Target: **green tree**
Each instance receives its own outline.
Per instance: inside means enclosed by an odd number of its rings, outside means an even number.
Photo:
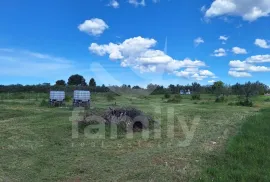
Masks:
[[[74,74],[76,75],[71,75],[68,80],[68,85],[73,85],[80,86],[78,85],[82,86],[86,86],[86,83],[84,77],[78,74]]]
[[[55,85],[60,86],[65,86],[66,84],[67,83],[63,80],[57,80],[55,84]]]
[[[218,98],[221,94],[224,94],[224,83],[222,81],[218,81],[214,83],[212,87],[213,92],[215,93]]]
[[[199,93],[201,88],[201,85],[199,83],[195,82],[193,83],[192,84],[192,92]]]
[[[96,88],[96,83],[94,79],[95,78],[91,78],[89,82],[90,89],[91,88],[93,89]]]

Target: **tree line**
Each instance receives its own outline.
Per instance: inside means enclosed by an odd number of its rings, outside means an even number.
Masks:
[[[84,77],[78,74],[69,76],[67,84],[64,80],[57,80],[54,85],[49,84],[51,83],[46,83],[34,85],[23,85],[19,84],[13,85],[0,85],[0,93],[7,92],[25,92],[46,93],[52,90],[59,90],[72,91],[77,89],[88,90],[95,92],[109,92],[111,89],[108,87],[113,87],[117,89],[121,89],[126,91],[138,89],[146,89],[153,90],[152,94],[167,94],[165,93],[174,94],[179,94],[181,90],[189,90],[193,93],[206,94],[215,94],[218,98],[218,96],[239,95],[244,95],[247,97],[254,95],[261,95],[269,93],[269,87],[265,84],[258,81],[253,83],[249,82],[242,84],[238,83],[231,85],[226,84],[221,81],[216,82],[211,85],[201,85],[195,82],[190,85],[181,85],[179,84],[175,85],[171,84],[167,87],[160,85],[150,83],[146,88],[142,88],[136,85],[134,86],[124,84],[121,86],[105,86],[104,84],[100,86],[96,84],[95,78],[91,78],[88,83],[86,81]]]

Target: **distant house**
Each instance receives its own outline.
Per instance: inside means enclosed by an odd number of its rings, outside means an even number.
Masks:
[[[180,95],[191,95],[191,91],[189,89],[187,90],[180,90]]]

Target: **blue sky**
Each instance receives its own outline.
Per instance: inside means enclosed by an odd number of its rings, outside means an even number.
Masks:
[[[88,81],[92,77],[96,78],[98,84],[115,85],[127,84],[144,86],[151,82],[164,85],[173,84],[187,84],[196,81],[202,84],[210,84],[214,81],[221,80],[230,84],[238,82],[254,81],[258,80],[270,85],[270,33],[270,0],[199,0],[182,1],[174,0],[82,0],[74,1],[70,0],[46,1],[24,0],[0,1],[0,84],[34,84],[46,82],[53,83],[59,79],[67,80],[71,74],[82,74]]]

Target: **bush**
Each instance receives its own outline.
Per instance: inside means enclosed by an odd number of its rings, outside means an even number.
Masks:
[[[176,95],[172,98],[171,98],[166,102],[173,103],[179,103],[183,100],[182,99],[181,95]]]
[[[270,98],[268,98],[264,100],[266,102],[270,102]]]
[[[200,94],[192,94],[192,98],[190,99],[195,100],[200,100],[201,98],[200,99]]]
[[[68,102],[72,100],[72,97],[67,95],[65,97],[65,101]]]
[[[43,99],[40,104],[40,107],[43,107],[48,106],[48,102],[44,99]]]
[[[228,105],[231,106],[235,106],[237,104],[233,102],[229,102]]]
[[[166,93],[164,96],[164,98],[168,99],[172,96],[170,94]]]
[[[249,107],[253,107],[253,102],[247,99],[244,101],[240,101],[235,104],[238,106],[244,106]]]
[[[229,100],[223,96],[220,96],[216,98],[215,102],[219,103],[223,102],[227,102]]]

